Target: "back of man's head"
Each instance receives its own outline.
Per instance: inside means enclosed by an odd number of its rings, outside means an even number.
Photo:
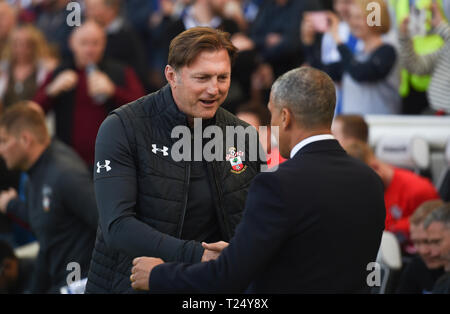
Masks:
[[[4,128],[7,133],[16,136],[25,130],[31,133],[38,143],[43,144],[47,143],[50,137],[46,124],[45,117],[39,106],[32,102],[25,101],[15,104],[7,109],[0,118],[0,128]]]
[[[0,240],[0,294],[5,293],[9,293],[10,288],[17,277],[17,259],[11,246],[7,242]]]
[[[285,107],[289,109],[294,116],[298,126],[301,128],[309,130],[325,128],[330,129],[334,114],[336,102],[336,93],[334,84],[331,78],[325,73],[319,70],[309,67],[301,67],[292,70],[284,74],[277,79],[272,87],[271,95],[273,104],[279,108]]]
[[[367,124],[363,117],[359,115],[338,115],[333,122],[333,133],[340,133],[335,135],[337,138],[337,135],[344,140],[358,140],[367,143],[368,141],[369,129]]]
[[[367,143],[357,140],[351,140],[353,141],[346,142],[346,143],[343,147],[347,154],[355,158],[360,160],[365,163],[369,165],[373,158],[374,160],[374,154],[372,150]]]

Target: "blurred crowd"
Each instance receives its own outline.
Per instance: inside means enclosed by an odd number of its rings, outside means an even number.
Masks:
[[[448,115],[450,111],[450,0],[152,0],[77,0],[78,6],[69,7],[69,0],[0,0],[0,113],[18,103],[34,101],[47,117],[53,117],[55,136],[76,151],[89,169],[93,170],[95,139],[100,125],[111,110],[158,90],[166,84],[164,73],[171,40],[182,31],[197,26],[218,28],[228,32],[239,52],[233,65],[231,85],[224,108],[256,127],[270,125],[270,115],[267,106],[271,85],[277,77],[289,70],[306,64],[324,71],[336,82],[337,99],[336,116],[380,114]],[[387,189],[394,177],[410,183],[418,181],[424,197],[408,203],[401,220],[388,214],[387,229],[399,235],[405,251],[415,243],[416,249],[409,249],[408,254],[417,251],[421,254],[424,239],[415,240],[410,233],[409,218],[423,202],[441,198],[432,184],[376,160],[367,145],[367,134],[361,137],[341,145],[371,166],[382,178],[387,190],[386,203],[396,204],[404,186],[399,183],[396,188]],[[33,237],[25,223],[0,216],[0,234],[12,247],[29,242]],[[25,182],[30,179],[22,173],[8,171],[0,157],[0,191],[13,187],[22,199]],[[414,219],[423,232],[435,222],[442,223],[448,242],[449,223],[444,213],[424,227],[425,216]],[[425,257],[426,268],[443,270],[444,262],[431,262]],[[73,25],[78,13],[82,25]],[[428,282],[424,290],[430,291],[434,286]],[[14,255],[4,248],[6,258]]]

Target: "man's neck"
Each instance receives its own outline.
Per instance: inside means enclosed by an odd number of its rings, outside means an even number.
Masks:
[[[31,150],[29,157],[28,163],[26,167],[26,171],[27,171],[33,167],[44,152],[49,146],[50,144],[50,140],[47,141],[47,142],[43,144],[37,143],[35,145]]]
[[[382,170],[382,175],[381,177],[385,187],[387,189],[391,183],[393,179],[394,175],[394,167],[383,162],[380,162],[381,172]]]
[[[302,141],[310,137],[320,135],[330,135],[332,134],[330,129],[328,128],[322,128],[324,129],[319,129],[311,131],[299,130],[293,131],[293,135],[290,142],[289,146],[290,150],[288,151],[292,151],[293,148]]]

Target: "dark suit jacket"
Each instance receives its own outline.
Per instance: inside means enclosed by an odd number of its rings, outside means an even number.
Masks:
[[[366,268],[368,264],[375,261],[384,228],[385,212],[382,180],[370,168],[348,155],[335,140],[326,140],[311,143],[302,148],[293,158],[280,165],[278,171],[271,173],[262,173],[255,177],[249,192],[243,218],[230,244],[216,261],[194,264],[166,263],[155,267],[150,276],[150,291],[157,293],[239,293],[247,291],[253,293],[354,293],[368,291],[366,279],[370,272]]]

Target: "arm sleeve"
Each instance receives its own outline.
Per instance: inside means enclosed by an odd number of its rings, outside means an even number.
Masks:
[[[335,82],[340,82],[342,78],[343,70],[343,66],[342,62],[335,62],[327,64],[324,64],[321,59],[321,53],[322,41],[323,35],[321,34],[316,36],[314,44],[310,45],[303,45],[303,49],[305,53],[306,57],[306,61],[310,66],[323,71],[327,73]]]
[[[442,21],[436,28],[435,32],[441,36],[444,40],[446,43],[450,42],[450,27],[448,23],[444,21]]]
[[[360,62],[355,59],[353,54],[349,48],[344,44],[338,45],[338,50],[341,56],[344,72],[348,72],[354,80],[361,82],[374,82],[382,80],[390,73],[396,61],[396,53],[394,48],[389,45],[384,45],[376,50],[366,62]]]
[[[26,223],[29,224],[29,220],[28,213],[26,205],[26,203],[18,198],[17,198],[10,201],[7,206],[7,212],[6,210],[7,215],[9,215],[13,216]]]
[[[93,184],[86,170],[86,173],[79,172],[73,173],[69,176],[65,176],[61,186],[61,192],[65,208],[68,208],[71,213],[82,220],[83,222],[94,230],[96,230],[98,225],[98,215]]]
[[[125,86],[116,86],[113,98],[118,105],[120,106],[133,101],[145,95],[144,89],[137,76],[135,72],[132,68],[127,67],[125,70]]]
[[[46,293],[50,287],[51,283],[50,282],[50,277],[48,273],[47,267],[48,263],[46,260],[46,255],[42,248],[40,248],[38,255],[36,259],[33,273],[30,284],[30,294],[39,294]]]
[[[236,231],[235,237],[230,241],[230,245],[224,250],[217,260],[204,263],[191,264],[167,263],[159,265],[152,270],[149,282],[150,292],[157,293],[242,293],[256,277],[270,267],[270,261],[276,257],[276,253],[287,238],[290,230],[295,221],[283,206],[283,199],[280,194],[280,188],[274,173],[262,173],[255,178],[248,195],[246,207],[243,218]]]
[[[50,73],[46,78],[43,83],[39,88],[35,95],[34,96],[33,100],[41,106],[45,112],[51,111],[53,103],[53,99],[49,96],[47,95],[46,90],[51,82],[53,81],[54,77],[54,73]]]
[[[431,74],[438,58],[441,53],[441,50],[425,55],[418,55],[415,51],[413,42],[410,37],[400,37],[399,41],[400,43],[400,58],[402,66],[407,70],[412,73],[419,75],[427,75]]]
[[[96,143],[96,164],[94,170],[94,180],[95,192],[99,214],[99,223],[108,247],[121,251],[132,257],[145,256],[153,256],[169,261],[200,262],[204,250],[199,242],[191,241],[185,241],[160,232],[137,218],[136,202],[138,187],[135,164],[121,120],[117,115],[112,114],[101,124]],[[150,210],[163,210],[154,208]]]

